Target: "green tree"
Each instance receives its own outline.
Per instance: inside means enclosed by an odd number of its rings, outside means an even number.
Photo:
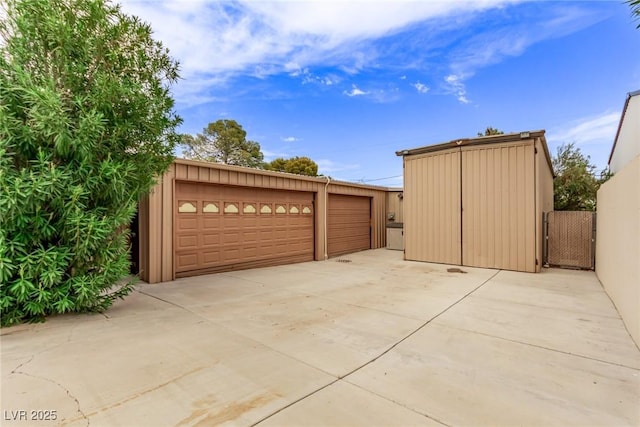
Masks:
[[[499,135],[504,134],[504,132],[496,128],[490,126],[485,129],[484,133],[480,132],[476,133],[478,137],[495,135]]]
[[[234,120],[221,119],[210,123],[204,128],[202,133],[195,136],[189,135],[182,135],[183,154],[186,158],[247,167],[260,168],[264,167],[264,157],[258,142],[246,140],[246,131]]]
[[[276,171],[309,176],[318,176],[318,165],[308,157],[293,157],[288,159],[280,158],[275,159],[266,165],[266,169]]]
[[[609,179],[610,175],[607,170],[601,172],[599,178],[595,176],[596,166],[590,163],[590,157],[584,155],[574,143],[570,143],[559,146],[556,155],[552,160],[553,166],[556,176],[554,180],[554,210],[584,210],[593,211],[596,207],[596,195],[600,185]]]
[[[626,2],[630,5],[632,13],[632,14],[636,20],[640,20],[640,0],[629,0]],[[638,29],[640,29],[640,22],[637,26]]]
[[[5,16],[0,22],[0,252],[0,313],[2,325],[41,320],[52,313],[102,311],[132,291],[133,281],[123,279],[130,271],[128,227],[140,197],[149,191],[155,179],[171,165],[173,148],[178,139],[175,129],[181,121],[174,113],[168,86],[178,79],[178,67],[161,44],[153,39],[150,27],[105,0],[4,0]]]

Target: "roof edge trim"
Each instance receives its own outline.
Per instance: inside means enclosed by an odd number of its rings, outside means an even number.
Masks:
[[[615,150],[621,129],[626,113],[629,103],[630,99],[635,96],[640,96],[640,90],[635,90],[637,91],[629,92],[627,95],[620,118],[613,145],[608,159],[607,166],[610,166],[611,161]]]

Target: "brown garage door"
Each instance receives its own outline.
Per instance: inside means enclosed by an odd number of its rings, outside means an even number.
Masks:
[[[174,255],[176,276],[180,277],[213,272],[314,260],[314,230],[313,193],[228,186],[176,181]]]
[[[366,197],[329,194],[328,199],[328,227],[327,234],[328,255],[331,257],[354,252],[371,248],[371,207],[370,198]]]

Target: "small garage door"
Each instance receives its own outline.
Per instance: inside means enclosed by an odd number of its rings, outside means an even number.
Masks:
[[[329,257],[333,257],[344,254],[372,248],[371,247],[371,203],[369,197],[329,194],[328,199],[328,221],[327,237],[328,253]]]
[[[175,216],[174,257],[176,277],[180,277],[213,272],[314,260],[314,224],[313,193],[228,186],[176,181],[174,210]]]

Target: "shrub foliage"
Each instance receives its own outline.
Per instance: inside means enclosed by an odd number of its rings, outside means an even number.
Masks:
[[[591,164],[590,157],[582,153],[575,143],[569,143],[558,146],[556,156],[552,159],[553,167],[556,176],[554,180],[554,210],[595,211],[597,192],[601,184],[607,181],[610,176],[607,170],[601,172],[599,178],[596,177],[596,166]]]
[[[130,270],[128,227],[140,197],[149,191],[155,180],[170,164],[180,118],[175,114],[169,88],[178,78],[178,66],[161,43],[153,39],[150,27],[135,17],[124,14],[119,7],[103,0],[4,0],[5,16],[0,22],[0,229],[0,313],[3,326],[25,321],[43,320],[49,314],[69,312],[102,311],[132,290],[133,281],[124,279]]]

